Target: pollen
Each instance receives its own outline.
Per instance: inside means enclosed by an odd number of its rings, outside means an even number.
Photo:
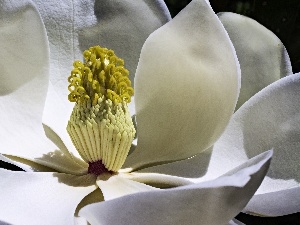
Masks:
[[[129,74],[128,70],[124,68],[124,60],[115,56],[114,51],[106,48],[102,48],[99,46],[94,46],[83,52],[85,62],[77,61],[73,63],[74,68],[71,72],[71,74],[68,78],[69,84],[68,88],[70,92],[68,98],[70,102],[85,102],[86,99],[91,99],[92,104],[97,104],[98,98],[104,96],[114,102],[118,103],[125,102],[129,103],[131,101],[131,97],[134,93],[131,83],[128,76]]]
[[[90,48],[83,53],[85,62],[75,61],[73,69],[68,79],[70,83],[68,88],[70,92],[68,97],[70,102],[76,102],[67,126],[67,130],[74,145],[84,161],[90,164],[89,172],[98,175],[105,171],[117,172],[123,165],[127,156],[133,139],[135,135],[135,129],[127,105],[131,100],[133,93],[133,89],[130,81],[128,77],[128,70],[124,68],[124,61],[116,56],[113,51],[99,46],[95,46]],[[106,169],[99,165],[100,162]]]

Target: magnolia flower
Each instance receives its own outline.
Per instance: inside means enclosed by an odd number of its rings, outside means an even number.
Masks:
[[[297,113],[298,75],[291,75],[272,84],[251,98],[232,116],[239,93],[240,72],[236,54],[226,31],[206,1],[194,0],[175,18],[147,37],[151,32],[171,19],[163,1],[146,1],[136,3],[122,1],[52,2],[1,1],[0,25],[1,65],[1,118],[0,136],[4,137],[0,144],[1,160],[17,165],[27,172],[14,172],[1,169],[0,222],[14,224],[59,224],[86,223],[86,219],[92,224],[235,224],[231,219],[246,206],[247,212],[265,215],[279,215],[298,211],[299,178],[297,174],[297,156],[295,150],[297,146]],[[121,170],[114,173],[104,173],[97,176],[89,169],[89,162],[83,161],[67,134],[66,127],[74,105],[67,101],[67,81],[73,60],[81,58],[81,52],[90,46],[99,44],[114,49],[118,56],[124,58],[132,80],[135,73],[135,104],[137,123],[138,141]],[[263,35],[270,34],[253,21],[225,13],[221,18],[236,48],[243,73],[243,62],[248,62],[253,55],[257,61],[252,72],[259,75],[259,71],[275,70],[275,77],[286,76],[289,61],[284,55],[284,47],[271,35],[266,37],[266,49],[257,54],[250,51],[253,46],[239,51],[239,46],[243,46],[238,30],[243,26],[235,23],[250,23],[254,33],[258,29]],[[275,152],[271,169],[257,195],[247,204],[259,186],[268,169],[272,152],[260,153],[272,148]],[[273,47],[276,42],[275,54],[270,54],[269,60],[275,64],[258,64]],[[274,201],[276,196],[285,196],[287,202]],[[277,163],[281,159],[289,160],[284,164]],[[281,164],[285,166],[283,174],[280,169]],[[230,125],[224,131],[231,117]],[[245,76],[251,73],[250,68]],[[245,42],[249,41],[246,35]]]

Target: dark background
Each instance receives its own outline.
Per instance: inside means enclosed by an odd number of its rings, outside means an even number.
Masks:
[[[300,72],[300,15],[299,17],[300,9],[300,0],[210,0],[211,6],[216,13],[221,12],[233,12],[245,15],[254,19],[266,27],[278,36],[287,49],[291,60],[294,73]],[[300,213],[293,214],[285,216],[272,218],[251,216],[243,213],[240,213],[236,218],[247,225],[300,225]],[[173,17],[192,0],[165,0],[166,3]]]
[[[281,40],[287,49],[292,63],[294,73],[300,72],[300,18],[299,14],[300,10],[300,0],[210,0],[211,5],[215,12],[233,12],[245,15],[256,20],[276,34]],[[300,213],[293,214],[285,216],[272,218],[251,216],[246,214],[240,213],[236,218],[247,225],[300,225]],[[165,0],[166,3],[173,17],[192,0]],[[21,170],[17,167],[0,161],[0,167],[15,170]]]

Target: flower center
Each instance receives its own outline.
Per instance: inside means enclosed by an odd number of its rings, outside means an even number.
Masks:
[[[130,116],[127,104],[130,102],[133,91],[128,75],[128,71],[124,67],[124,61],[116,56],[113,51],[99,46],[89,48],[84,53],[85,62],[75,61],[73,69],[68,79],[70,83],[68,88],[70,92],[68,99],[72,102],[76,102],[67,126],[67,130],[75,147],[83,159],[90,164],[87,172],[99,175],[104,172],[110,171],[115,172],[121,168],[125,161],[135,134],[135,130]]]
[[[101,173],[105,173],[109,172],[100,159],[99,161],[93,162],[89,162],[88,173],[98,175],[96,176],[103,174]]]

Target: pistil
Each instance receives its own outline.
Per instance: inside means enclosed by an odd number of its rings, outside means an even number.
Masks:
[[[88,172],[89,174],[93,174],[98,176],[104,173],[112,173],[112,171],[107,170],[107,169],[104,165],[101,160],[99,160],[95,162],[89,162]]]
[[[133,90],[128,75],[128,71],[124,67],[124,61],[116,56],[112,50],[105,49],[99,46],[95,46],[84,52],[85,62],[75,61],[73,71],[68,79],[70,83],[69,88],[70,93],[68,98],[72,102],[76,102],[74,108],[67,126],[67,130],[75,147],[83,159],[89,163],[89,167],[88,172],[98,175],[107,171],[117,172],[122,166],[125,161],[135,134],[135,131],[127,105],[130,101],[133,94]]]

